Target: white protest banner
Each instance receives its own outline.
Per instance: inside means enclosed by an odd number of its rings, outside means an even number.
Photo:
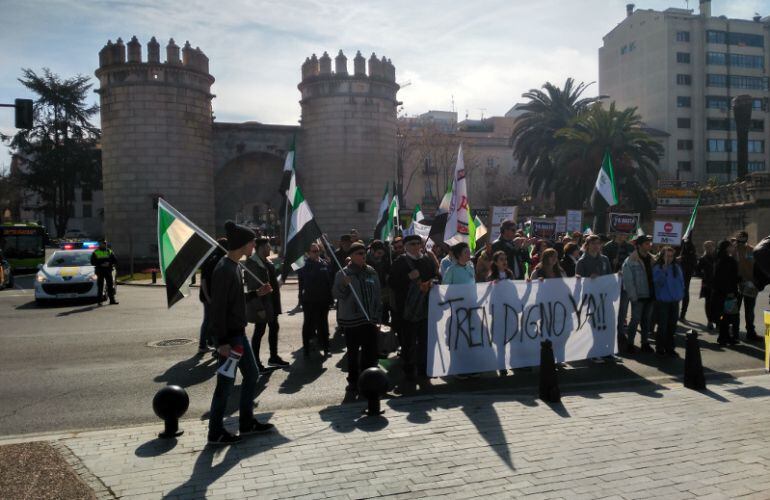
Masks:
[[[656,221],[654,222],[653,243],[658,244],[664,244],[678,246],[681,244],[682,236],[682,222],[672,221]]]
[[[480,284],[434,286],[429,299],[427,372],[432,377],[533,366],[539,365],[541,342],[548,339],[552,342],[556,362],[566,362],[610,355],[617,352],[616,320],[619,303],[619,275],[608,275],[593,279],[559,278],[532,282],[504,280]]]
[[[582,233],[583,230],[582,225],[582,210],[567,210],[566,216],[567,218],[566,231],[571,232],[577,231]]]
[[[492,242],[498,239],[500,235],[500,225],[506,220],[510,220],[515,221],[517,213],[517,206],[493,206],[490,222],[490,237],[489,241]]]
[[[556,232],[560,234],[566,232],[566,216],[556,216],[554,219],[556,223]]]

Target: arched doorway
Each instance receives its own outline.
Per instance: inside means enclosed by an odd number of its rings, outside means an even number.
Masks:
[[[224,223],[229,220],[247,223],[277,236],[281,235],[284,202],[283,195],[278,192],[282,175],[283,159],[271,154],[262,152],[255,152],[242,155],[230,161],[215,173],[215,211],[217,234],[223,233]]]

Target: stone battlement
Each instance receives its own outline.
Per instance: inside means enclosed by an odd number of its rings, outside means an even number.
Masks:
[[[383,57],[378,59],[373,52],[368,61],[368,76],[366,71],[367,61],[359,50],[353,60],[353,74],[348,73],[347,58],[340,49],[334,60],[334,71],[332,71],[332,58],[325,51],[319,59],[315,54],[305,60],[301,67],[302,82],[326,78],[367,78],[387,82],[395,83],[395,68],[390,59]]]
[[[726,205],[747,204],[770,200],[770,173],[753,173],[746,177],[746,180],[739,181],[727,184],[719,185],[703,191],[701,197],[701,207],[721,207]]]
[[[99,53],[99,69],[129,64],[141,64],[174,66],[208,74],[209,70],[209,60],[199,47],[193,49],[188,40],[182,49],[171,38],[166,47],[166,62],[160,63],[160,45],[153,36],[147,45],[147,60],[142,62],[142,55],[141,44],[135,35],[127,44],[123,43],[122,39],[118,38],[116,44],[109,40]]]

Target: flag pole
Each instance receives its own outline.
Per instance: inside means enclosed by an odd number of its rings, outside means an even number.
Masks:
[[[336,255],[332,247],[328,241],[325,234],[322,233],[322,238],[327,248],[334,259],[337,265],[346,277],[347,276],[344,272],[343,268]],[[357,293],[351,282],[349,286],[358,304],[365,316],[368,322],[372,322]]]

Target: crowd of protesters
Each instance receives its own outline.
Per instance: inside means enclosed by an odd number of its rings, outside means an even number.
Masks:
[[[398,237],[387,243],[376,239],[365,244],[355,229],[340,238],[336,249],[316,241],[308,247],[304,266],[298,272],[298,308],[303,311],[302,357],[330,358],[329,311],[336,308],[337,331],[344,336],[347,351],[348,375],[347,391],[356,392],[358,375],[390,350],[384,346],[381,325],[387,325],[407,382],[427,377],[428,293],[435,284],[462,285],[502,280],[541,280],[571,277],[587,279],[618,273],[621,284],[617,330],[618,345],[627,356],[637,353],[636,336],[640,332],[639,350],[665,357],[677,357],[675,341],[678,321],[685,321],[689,303],[689,286],[693,275],[701,278],[700,297],[704,299],[708,331],[717,328],[719,345],[739,343],[739,312],[743,305],[747,342],[758,340],[754,324],[754,311],[758,289],[754,280],[753,250],[744,231],[718,244],[706,240],[700,258],[690,238],[686,238],[676,250],[670,246],[654,248],[650,237],[641,233],[635,235],[615,234],[609,239],[593,234],[572,233],[556,238],[537,238],[528,235],[511,220],[501,224],[499,238],[473,252],[465,241],[451,246],[442,243],[428,244],[418,235]],[[289,365],[279,355],[280,282],[274,265],[269,261],[270,248],[268,240],[238,233],[242,229],[230,227],[228,238],[249,239],[257,251],[240,250],[246,258],[245,318],[238,317],[238,332],[245,331],[240,322],[254,323],[254,333],[246,353],[253,353],[254,371],[247,362],[244,375]],[[234,269],[221,270],[224,252],[217,252],[202,265],[201,300],[204,304],[204,322],[201,328],[200,352],[206,352],[205,337],[208,329],[223,328],[222,305],[214,307],[218,294],[225,293],[215,277],[225,273],[232,282]],[[229,381],[221,382],[212,403],[212,417],[218,420],[223,400],[229,392]],[[269,348],[268,369],[260,361],[260,342],[267,331]],[[212,442],[230,440],[217,420],[211,427]],[[243,417],[247,431],[262,431],[262,426],[247,412]]]

